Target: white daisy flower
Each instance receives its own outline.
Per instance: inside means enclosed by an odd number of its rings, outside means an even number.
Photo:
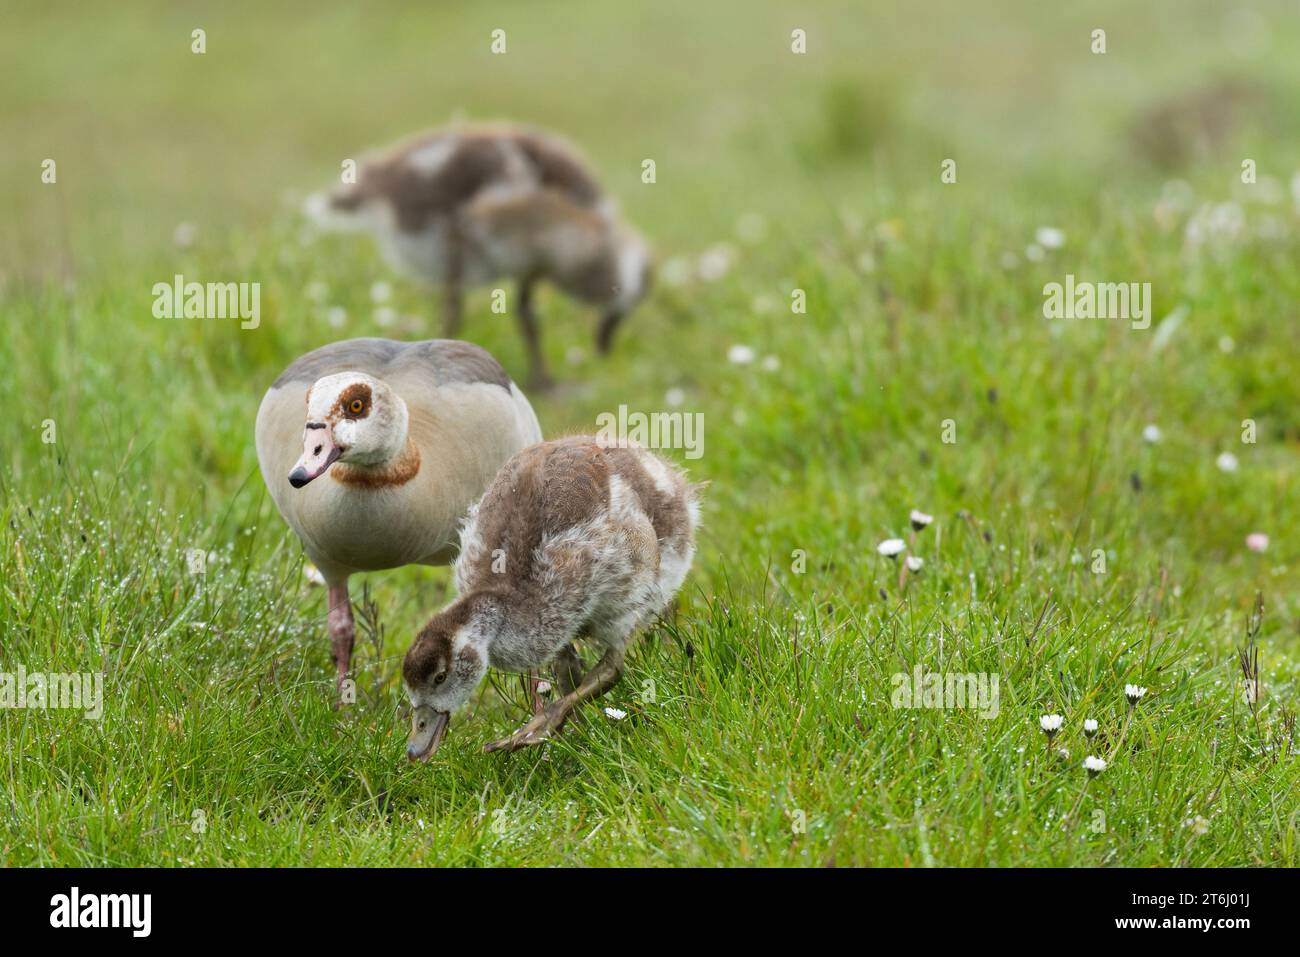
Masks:
[[[1052,227],[1041,227],[1036,231],[1035,238],[1038,244],[1046,249],[1058,249],[1064,246],[1066,239],[1064,232],[1062,230]]]
[[[397,321],[398,315],[395,309],[388,306],[382,306],[375,309],[373,313],[373,318],[376,324],[385,327],[391,326]]]
[[[924,561],[920,556],[909,555],[905,557],[905,562],[908,569],[913,572],[917,572],[924,566]]]
[[[1090,777],[1095,776],[1106,768],[1107,763],[1104,759],[1090,755],[1084,759],[1084,767],[1087,771]]]
[[[1096,734],[1099,726],[1097,720],[1093,719],[1086,719],[1083,724],[1084,735],[1090,738]]]
[[[670,407],[679,407],[685,402],[686,394],[684,390],[678,387],[671,387],[665,394],[664,400],[666,405]]]
[[[314,565],[304,564],[303,575],[309,584],[322,587],[326,585],[326,581],[323,575]]]
[[[339,328],[345,325],[347,318],[347,312],[345,308],[341,306],[332,306],[327,310],[326,317],[328,323],[335,328]]]
[[[388,282],[384,281],[377,281],[370,287],[370,296],[373,303],[385,303],[391,298],[392,288]]]
[[[762,367],[765,371],[774,372],[780,370],[780,361],[778,357],[774,355],[767,355],[762,362]]]
[[[880,555],[890,558],[894,558],[904,550],[906,546],[905,542],[901,539],[886,539],[877,545],[877,551]]]
[[[686,284],[691,279],[692,271],[690,262],[682,257],[671,257],[665,261],[658,275],[665,285],[672,287],[679,287]]]
[[[910,512],[909,518],[914,530],[920,531],[933,522],[933,516],[927,514],[915,509]]]
[[[1154,424],[1149,424],[1144,427],[1142,434],[1143,439],[1148,443],[1155,444],[1161,441],[1162,437],[1162,432],[1158,426]]]
[[[621,720],[625,718],[628,712],[612,707],[604,707],[604,712],[608,717],[614,720]]]
[[[741,344],[737,344],[730,347],[727,354],[728,361],[734,364],[741,365],[746,365],[752,363],[755,358],[755,352],[751,347]]]
[[[192,247],[196,239],[198,230],[197,226],[189,222],[181,222],[175,228],[173,234],[173,241],[176,246],[180,248],[187,248]]]
[[[1059,731],[1063,724],[1063,717],[1056,713],[1040,716],[1040,726],[1043,731],[1050,739]]]
[[[1222,471],[1226,473],[1232,473],[1237,471],[1239,465],[1237,457],[1232,452],[1222,452],[1216,459],[1216,466]]]
[[[1130,704],[1135,706],[1147,692],[1147,688],[1132,684],[1126,684],[1124,691],[1126,697]]]
[[[1222,247],[1233,243],[1242,238],[1246,230],[1246,219],[1244,211],[1240,205],[1232,202],[1205,203],[1189,218],[1184,231],[1185,243],[1194,248],[1209,244]]]
[[[735,256],[735,249],[728,244],[715,244],[699,256],[696,266],[699,277],[704,280],[710,282],[719,280],[726,276],[732,267]]]

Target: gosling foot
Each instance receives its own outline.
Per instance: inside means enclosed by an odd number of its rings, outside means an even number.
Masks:
[[[510,752],[526,747],[539,745],[548,740],[560,731],[569,714],[572,705],[562,699],[549,705],[507,738],[486,744],[483,748],[485,752],[503,751]]]
[[[554,395],[558,389],[557,381],[544,371],[531,373],[527,381],[528,392],[542,394],[550,394]]]

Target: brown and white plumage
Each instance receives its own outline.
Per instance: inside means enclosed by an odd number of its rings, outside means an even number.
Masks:
[[[402,677],[414,708],[409,757],[423,760],[436,748],[452,712],[466,701],[490,666],[510,671],[532,670],[554,664],[564,695],[509,738],[488,748],[509,750],[539,742],[559,729],[574,706],[607,690],[619,680],[629,639],[669,605],[690,569],[699,514],[697,491],[675,468],[645,448],[604,446],[595,437],[574,437],[541,443],[517,454],[498,474],[466,524],[455,574],[459,598],[430,621],[406,655]],[[584,674],[571,643],[581,637],[602,649],[600,662]]]
[[[413,564],[446,564],[454,556],[459,526],[498,470],[515,452],[541,439],[540,428],[528,400],[489,353],[469,343],[437,339],[406,343],[383,339],[354,339],[328,345],[302,356],[279,376],[263,398],[256,421],[256,447],[264,480],[280,512],[323,575],[330,590],[330,629],[340,688],[350,666],[353,626],[346,582],[351,574]]]
[[[645,295],[650,285],[651,255],[647,244],[617,216],[616,209],[580,155],[554,134],[505,124],[446,128],[425,133],[362,160],[356,181],[308,199],[308,213],[327,226],[372,232],[392,265],[408,273],[446,286],[444,335],[458,334],[462,288],[512,277],[520,283],[515,310],[528,346],[534,385],[548,382],[533,306],[533,289],[538,281],[549,280],[573,297],[601,309],[603,315],[597,336],[598,349],[607,352],[620,319]]]

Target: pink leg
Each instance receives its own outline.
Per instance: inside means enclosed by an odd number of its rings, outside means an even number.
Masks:
[[[349,677],[351,657],[354,643],[355,629],[346,578],[342,581],[329,584],[328,599],[329,604],[328,623],[333,656],[336,666],[336,686],[340,699],[340,703],[344,703],[344,683]]]
[[[534,716],[540,715],[544,709],[544,705],[539,690],[540,679],[538,670],[534,669],[529,671],[529,688],[531,696],[532,709]]]

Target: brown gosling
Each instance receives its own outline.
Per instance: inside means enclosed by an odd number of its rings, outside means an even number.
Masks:
[[[462,535],[461,553],[454,566],[458,598],[429,621],[408,651],[403,666],[404,686],[413,709],[407,755],[413,761],[426,761],[440,745],[453,712],[468,701],[490,667],[520,673],[554,665],[560,696],[511,735],[484,748],[509,751],[542,743],[559,731],[574,707],[611,689],[621,678],[627,646],[634,633],[669,606],[691,567],[699,518],[698,490],[675,468],[645,448],[603,446],[596,437],[582,436],[543,442],[517,453],[502,469],[472,513]],[[572,642],[581,637],[604,651],[597,665],[585,671]]]
[[[529,353],[531,389],[551,386],[534,307],[534,287],[547,279],[574,298],[597,307],[602,315],[595,338],[598,352],[608,353],[618,324],[649,291],[653,262],[647,243],[618,217],[615,206],[575,148],[553,134],[506,124],[444,128],[422,134],[362,159],[355,182],[309,198],[306,211],[323,226],[372,233],[389,262],[400,271],[444,286],[444,337],[459,336],[464,288],[510,278],[519,283],[515,311]]]

